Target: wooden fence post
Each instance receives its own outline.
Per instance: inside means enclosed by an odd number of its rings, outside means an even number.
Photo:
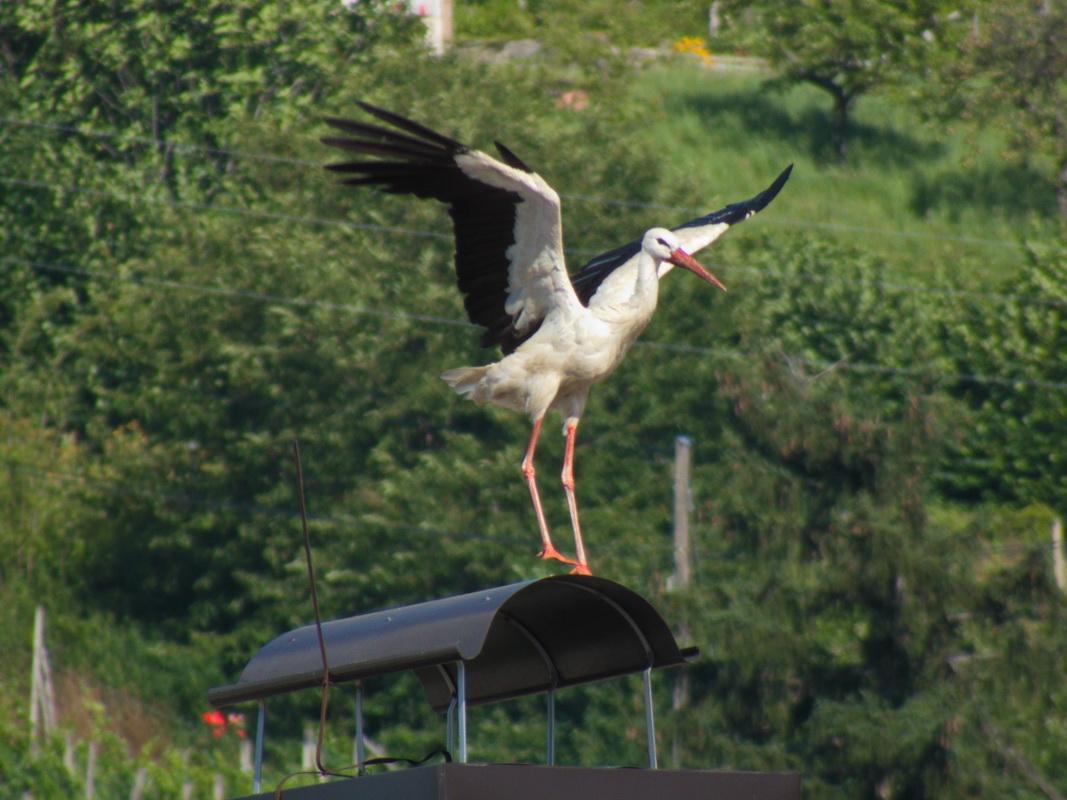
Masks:
[[[148,773],[146,767],[139,767],[136,772],[134,784],[130,796],[130,800],[141,800],[148,778]]]
[[[302,744],[301,757],[301,769],[306,771],[315,769],[315,749],[316,745],[312,728],[305,726]]]
[[[97,745],[95,741],[90,741],[88,745],[85,785],[85,794],[86,800],[93,800],[95,788],[95,765],[96,761]]]
[[[675,442],[673,504],[674,512],[673,533],[674,545],[674,572],[669,581],[670,588],[684,590],[688,587],[690,581],[691,559],[690,517],[691,499],[690,475],[691,467],[691,453],[692,441],[686,436],[677,436]]]
[[[253,741],[250,739],[243,739],[239,741],[239,769],[245,773],[253,773]]]
[[[1063,531],[1063,523],[1061,518],[1057,517],[1052,521],[1051,532],[1053,551],[1054,576],[1058,587],[1061,591],[1067,592],[1067,555],[1064,550]]]
[[[692,442],[687,436],[677,436],[675,442],[673,501],[674,513],[674,573],[668,578],[668,589],[684,593],[689,590],[692,564],[692,547],[690,521],[692,503],[691,494],[691,454]],[[677,712],[688,704],[690,695],[690,677],[688,668],[682,667],[676,673],[672,702],[672,709]],[[677,735],[673,735],[671,745],[672,768],[679,768],[681,747]],[[684,641],[689,638],[688,616],[683,612],[677,634]]]
[[[43,606],[38,606],[35,611],[31,667],[30,717],[30,751],[33,758],[39,754],[41,734],[48,735],[56,726],[54,698],[48,654],[45,644],[45,610]]]
[[[65,735],[64,746],[63,762],[66,769],[71,775],[75,774],[76,770],[75,751],[73,734],[69,732]]]

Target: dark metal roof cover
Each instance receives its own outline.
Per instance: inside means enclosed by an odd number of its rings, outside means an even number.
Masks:
[[[644,598],[621,585],[602,578],[565,575],[517,583],[482,591],[323,623],[332,683],[350,681],[414,669],[422,681],[434,709],[446,709],[452,695],[458,659],[466,663],[468,704],[486,703],[640,671],[685,663],[696,656],[696,649],[680,650],[665,621]],[[207,697],[217,707],[316,686],[323,679],[316,627],[307,625],[275,638],[250,659],[236,684],[211,689]]]

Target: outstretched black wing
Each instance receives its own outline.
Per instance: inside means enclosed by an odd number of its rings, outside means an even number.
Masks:
[[[749,200],[729,205],[722,209],[693,220],[673,229],[683,250],[692,255],[715,240],[731,226],[747,219],[768,205],[777,195],[788,179],[793,165],[789,165],[767,189]],[[642,240],[637,240],[604,253],[590,260],[571,280],[579,300],[586,306],[606,277],[639,254]]]
[[[344,184],[378,186],[385,192],[435,199],[447,204],[455,232],[455,262],[458,284],[470,320],[486,329],[480,341],[483,346],[498,344],[508,354],[535,332],[554,303],[567,302],[568,295],[577,304],[563,262],[558,194],[506,147],[497,143],[502,161],[435,132],[404,117],[361,102],[359,107],[388,126],[331,118],[327,122],[350,136],[323,138],[325,144],[375,159],[328,165],[329,170],[352,175]]]

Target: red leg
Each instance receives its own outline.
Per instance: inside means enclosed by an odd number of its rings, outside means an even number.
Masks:
[[[575,493],[575,485],[573,473],[573,459],[577,425],[577,421],[568,420],[566,428],[566,442],[562,480],[565,491],[575,539],[577,563],[571,574],[591,575],[587,560],[581,535]]]
[[[533,430],[526,454],[522,463],[522,473],[527,483],[532,499],[537,520],[543,543],[543,547],[538,556],[544,559],[553,559],[570,564],[575,564],[576,562],[565,557],[556,550],[551,541],[541,502],[539,496],[535,479],[534,454],[542,423],[543,417],[534,421]]]

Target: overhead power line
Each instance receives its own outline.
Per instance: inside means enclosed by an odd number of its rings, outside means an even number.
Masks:
[[[0,123],[4,124],[34,127],[93,138],[117,138],[154,147],[167,148],[182,152],[201,152],[232,157],[312,167],[322,167],[322,162],[210,146],[196,145],[148,137],[130,136],[113,132],[89,131],[72,126],[10,117],[0,117]],[[1025,246],[1018,242],[898,230],[784,219],[773,215],[763,215],[764,222],[797,227],[823,229],[906,238],[913,238],[988,246],[1019,248]],[[654,210],[664,210],[687,214],[700,215],[707,212],[699,209],[627,200],[561,193],[561,197],[576,201]]]
[[[52,467],[29,463],[16,459],[6,459],[5,468],[14,472],[31,475],[58,483],[73,484],[109,494],[136,497],[167,504],[213,509],[247,515],[298,519],[301,513],[295,509],[251,503],[240,503],[198,494],[181,494],[134,486],[125,483],[88,479],[84,473],[59,471]],[[369,529],[382,529],[423,536],[436,540],[493,542],[500,544],[525,545],[527,540],[508,536],[494,536],[471,532],[429,528],[375,515],[366,517],[344,514],[308,514],[308,520],[320,524]],[[1052,551],[1055,545],[1048,543],[1034,544],[1006,542],[985,545],[977,549],[968,545],[949,558],[969,560],[977,556],[1017,556],[1032,552]],[[627,547],[661,555],[668,551],[670,543],[665,536],[658,544],[652,540],[632,541]],[[697,556],[714,557],[714,549],[703,545],[694,551]]]
[[[266,302],[315,307],[321,307],[348,312],[462,327],[477,327],[472,323],[461,320],[393,310],[367,308],[351,305],[265,294],[240,290],[129,276],[9,257],[0,257],[0,262],[19,264],[40,270],[70,273],[101,279],[123,281],[166,289],[187,291]],[[936,380],[955,380],[983,384],[1012,385],[1061,390],[1067,390],[1067,383],[961,373],[957,374],[933,372],[925,370],[873,364],[858,363],[842,360],[834,362],[813,360],[786,354],[787,361],[826,370],[835,369],[878,373]],[[764,356],[734,350],[651,342],[636,342],[636,347],[658,349],[663,351],[756,360]]]
[[[195,494],[181,494],[137,487],[118,482],[87,479],[85,475],[80,473],[61,472],[52,468],[9,459],[4,462],[7,469],[44,478],[55,482],[74,483],[81,487],[100,490],[108,493],[138,497],[172,504],[214,509],[238,513],[293,518],[300,518],[300,510],[250,503],[241,503]],[[454,531],[425,528],[389,520],[366,519],[352,516],[321,514],[308,514],[308,521],[344,526],[381,527],[440,538],[519,543],[525,539],[497,537]]]
[[[212,212],[309,224],[344,226],[355,229],[424,237],[442,240],[453,240],[453,234],[396,226],[378,225],[333,218],[322,218],[269,212],[237,207],[163,199],[24,179],[0,175],[0,183],[7,183],[58,192],[68,192],[108,197],[134,203],[143,202],[202,212]],[[913,292],[923,292],[962,297],[982,298],[1001,301],[1012,301],[1051,305],[1067,305],[1064,301],[993,292],[979,292],[922,285],[846,278],[808,273],[787,274],[747,267],[717,265],[718,269],[741,271],[781,280],[812,280],[831,283],[846,283]],[[567,248],[566,253],[582,256],[600,255],[598,251]]]
[[[769,223],[796,227],[826,229],[854,233],[873,234],[906,238],[916,238],[967,244],[1019,248],[1025,247],[1021,243],[1004,240],[979,239],[971,237],[961,237],[910,231],[874,228],[866,226],[853,226],[841,224],[786,219],[772,215],[761,215],[761,220]],[[629,201],[560,193],[560,197],[572,200],[647,209],[664,210],[699,216],[708,212],[699,209],[646,203],[638,201]]]
[[[471,322],[429,315],[382,310],[351,305],[232,289],[135,276],[127,276],[86,269],[7,257],[0,257],[0,262],[21,264],[41,270],[61,272],[108,280],[122,281],[154,287],[179,290],[283,304],[325,308],[353,313],[403,318],[417,321],[465,327],[477,327]]]
[[[0,182],[55,191],[62,191],[114,198],[133,203],[147,203],[187,209],[239,215],[285,221],[344,226],[359,229],[415,235],[443,239],[453,239],[450,234],[400,227],[358,223],[347,220],[311,217],[253,210],[244,208],[155,198],[59,184],[15,178],[8,176],[0,176]]]
[[[133,136],[118,133],[86,130],[73,126],[7,117],[0,117],[0,123],[4,124],[34,127],[94,138],[107,139],[122,138],[124,142],[134,142],[160,148],[167,148],[182,152],[201,152],[250,159],[293,164],[300,166],[317,166],[316,162],[306,160],[200,145],[194,145],[148,137]]]

